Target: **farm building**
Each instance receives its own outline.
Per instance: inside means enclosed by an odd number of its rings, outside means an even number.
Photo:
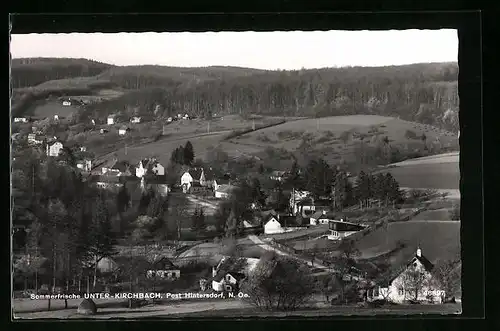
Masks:
[[[28,119],[24,117],[16,117],[15,119],[14,117],[14,122],[17,123],[27,123],[28,121]]]
[[[127,161],[119,161],[116,159],[114,159],[102,167],[101,170],[103,175],[106,174],[119,177],[122,176],[131,176],[130,165]]]
[[[179,267],[175,266],[170,260],[164,257],[158,261],[153,264],[151,268],[147,270],[146,275],[147,278],[158,278],[166,280],[174,280],[180,278],[181,273]]]
[[[80,160],[82,161],[78,161],[76,165],[78,169],[80,169],[84,171],[91,171],[92,167],[92,161],[90,160]]]
[[[226,185],[230,185],[231,183],[229,178],[215,178],[217,179],[213,179],[212,186],[214,190],[216,190],[221,186]]]
[[[216,189],[214,191],[214,195],[216,198],[223,199],[228,199],[235,188],[236,187],[228,184],[220,184],[222,185],[218,185]]]
[[[36,145],[44,143],[43,142],[43,137],[34,133],[30,133],[29,135],[28,133],[28,144]]]
[[[180,180],[180,184],[183,188],[183,191],[186,192],[188,191],[194,182],[200,183],[205,180],[204,179],[204,172],[203,168],[191,168],[183,173]]]
[[[385,281],[382,281],[367,292],[367,299],[370,301],[384,299],[397,303],[402,303],[411,300],[419,302],[442,303],[446,294],[440,287],[439,283],[432,274],[434,266],[426,257],[422,255],[422,250],[418,247],[415,255],[407,265],[387,277]]]
[[[130,121],[130,122],[135,124],[136,123],[141,123],[141,117],[137,116],[135,116],[131,118]]]
[[[165,174],[165,170],[164,166],[159,163],[155,158],[151,158],[147,159],[141,160],[135,170],[136,177],[141,178],[146,175],[151,174],[159,176],[164,176]]]
[[[62,105],[65,106],[71,106],[72,103],[70,102],[72,101],[66,100],[62,102]]]
[[[46,150],[46,154],[49,156],[55,157],[59,156],[60,152],[63,148],[63,144],[62,143],[58,141],[55,141],[47,145]]]
[[[328,236],[328,240],[340,240],[349,236],[361,230],[365,229],[365,227],[360,225],[344,221],[343,219],[339,220],[330,220],[328,221],[330,233]]]
[[[59,119],[59,115],[55,114],[57,115],[54,115],[53,119],[54,117],[54,121],[58,121]]]
[[[113,175],[108,173],[105,175],[93,175],[87,180],[91,183],[94,183],[97,188],[104,189],[111,189],[109,190],[117,189],[123,186],[124,184],[124,180],[119,176]]]
[[[106,129],[100,129],[100,133],[103,134],[107,133],[110,131]]]
[[[116,122],[116,115],[112,114],[113,115],[109,115],[107,118],[107,124],[110,125],[114,125]]]
[[[336,215],[332,213],[325,210],[319,210],[310,215],[310,224],[312,225],[327,224],[331,221],[333,221],[336,219]]]
[[[296,204],[296,208],[294,210],[294,214],[300,213],[304,217],[310,217],[314,212],[319,211],[330,211],[331,204],[332,204],[330,200],[324,199],[318,200],[311,198],[306,198]]]
[[[281,215],[277,214],[277,215],[270,214],[267,218],[265,218],[263,223],[264,225],[264,234],[272,234],[288,232],[293,231],[304,228],[305,226],[297,223],[297,219],[296,216],[290,215]]]
[[[118,134],[122,136],[128,134],[126,133],[130,132],[130,128],[127,127],[127,126],[123,126],[119,128],[118,133]]]
[[[229,292],[233,292],[238,290],[240,282],[248,276],[254,269],[259,261],[259,259],[249,258],[241,258],[223,257],[217,266],[212,268],[212,289],[219,292],[225,290]]]

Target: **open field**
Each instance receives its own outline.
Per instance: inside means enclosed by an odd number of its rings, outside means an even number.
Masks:
[[[444,209],[431,210],[425,211],[415,216],[411,221],[417,221],[421,220],[423,221],[430,220],[451,221],[449,213],[449,209],[446,209],[442,208]]]
[[[362,254],[362,258],[372,258],[391,251],[397,246],[398,242],[405,243],[406,247],[399,252],[396,256],[392,257],[393,261],[388,261],[392,264],[407,260],[414,254],[416,247],[420,245],[423,253],[430,261],[434,263],[439,259],[445,259],[452,258],[460,252],[460,222],[438,221],[435,222],[431,221],[418,220],[418,221],[395,222],[387,224],[387,229],[381,228],[368,234],[357,241],[356,245]]]
[[[398,182],[401,187],[414,188],[437,189],[459,189],[460,172],[458,163],[437,163],[433,164],[425,164],[402,166],[386,169],[382,172],[390,172]]]
[[[459,163],[459,152],[452,152],[448,153],[441,154],[417,158],[396,163],[391,164],[390,166],[408,166],[425,164],[446,163]]]
[[[251,132],[229,141],[238,146],[243,150],[254,148],[264,149],[268,147],[282,148],[291,151],[297,150],[302,141],[303,137],[309,137],[311,145],[315,151],[328,160],[333,161],[341,158],[351,162],[355,143],[361,141],[359,137],[363,136],[365,142],[369,142],[373,136],[388,137],[392,145],[419,143],[420,139],[410,140],[405,137],[406,131],[410,130],[421,136],[424,132],[429,143],[438,137],[443,145],[456,142],[457,138],[455,134],[430,126],[389,117],[373,115],[351,115],[349,116],[334,116],[315,119],[305,119],[284,123],[274,127]],[[344,132],[349,132],[349,138],[344,142],[339,138]]]
[[[55,115],[62,117],[67,117],[74,113],[78,111],[78,108],[74,106],[63,106],[61,102],[55,100],[51,101],[35,103],[29,110],[28,108],[27,114],[40,119],[47,118],[47,117],[51,118]]]
[[[310,228],[306,228],[299,230],[286,233],[276,234],[267,234],[266,233],[265,238],[271,238],[277,240],[287,240],[294,239],[302,237],[311,236],[319,236],[324,233],[328,232],[328,225],[319,225]]]

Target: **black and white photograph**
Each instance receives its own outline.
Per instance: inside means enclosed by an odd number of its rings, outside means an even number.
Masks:
[[[258,31],[10,34],[10,68],[12,309],[13,319],[48,319],[235,318],[301,316],[454,315],[462,314],[460,179],[459,155],[458,34],[457,29],[405,30]]]

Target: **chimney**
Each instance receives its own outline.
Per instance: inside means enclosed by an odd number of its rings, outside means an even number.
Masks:
[[[216,268],[214,267],[212,267],[212,277],[215,277],[217,273]]]
[[[422,256],[422,252],[419,246],[416,251],[416,255],[417,257],[421,257]]]

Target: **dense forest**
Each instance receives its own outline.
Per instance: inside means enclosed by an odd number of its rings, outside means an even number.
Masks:
[[[104,117],[111,112],[126,111],[146,113],[155,111],[157,116],[169,116],[180,112],[198,116],[209,117],[213,114],[254,114],[321,117],[334,115],[373,114],[399,117],[403,119],[439,126],[454,131],[458,131],[458,63],[438,63],[383,67],[353,67],[287,71],[268,71],[229,67],[179,68],[157,66],[105,67],[97,62],[93,67],[89,65],[73,66],[69,64],[56,67],[55,63],[49,71],[61,79],[82,76],[82,72],[90,75],[91,67],[96,73],[94,83],[102,82],[130,91],[119,98],[90,106],[83,115]],[[18,65],[12,71],[13,87],[32,86],[39,80],[40,69],[33,69],[33,80],[29,84],[30,68],[50,68],[49,64]],[[16,81],[27,83],[15,85]]]

